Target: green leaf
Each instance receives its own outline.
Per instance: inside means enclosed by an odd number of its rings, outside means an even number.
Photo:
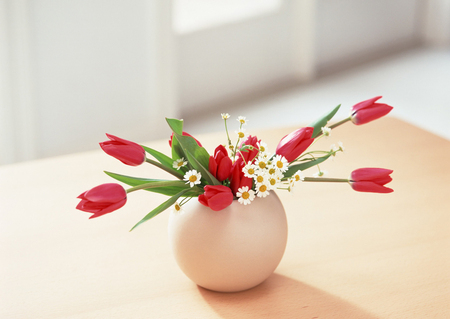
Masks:
[[[179,135],[182,135],[183,129],[183,120],[168,118],[166,118],[166,120],[173,132]]]
[[[298,170],[302,171],[319,164],[323,162],[328,159],[331,155],[329,153],[328,155],[314,159],[311,160],[307,162],[298,164],[290,165],[288,169],[284,174],[284,178],[286,178],[290,177],[295,174]]]
[[[313,127],[314,129],[313,133],[312,138],[314,138],[321,134],[321,128],[326,126],[327,124],[337,112],[339,109],[341,105],[340,103],[337,107],[336,107],[330,112],[325,115],[321,118],[309,125],[309,127]]]
[[[157,160],[159,161],[164,168],[163,169],[176,177],[180,179],[183,179],[184,174],[182,173],[185,171],[179,171],[173,168],[173,164],[174,160],[164,154],[157,151],[148,147],[141,145],[144,149],[145,151],[151,155]],[[163,168],[153,162],[149,162],[152,164],[157,166],[161,168]]]
[[[141,224],[145,222],[159,214],[174,204],[178,199],[178,198],[182,196],[190,190],[188,189],[187,189],[180,192],[173,196],[163,203],[154,209],[149,213],[140,221],[135,225],[134,225],[130,231],[131,231]]]
[[[203,192],[202,188],[197,186],[190,188],[188,184],[183,181],[173,181],[154,179],[140,178],[123,175],[105,171],[106,174],[113,178],[117,180],[133,187],[145,184],[151,183],[153,185],[150,187],[145,189],[145,190],[169,196],[173,196],[181,191],[186,189],[190,189],[190,192],[188,192],[183,196],[190,197],[197,196]]]

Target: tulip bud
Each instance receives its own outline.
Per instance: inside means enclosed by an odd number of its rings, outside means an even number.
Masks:
[[[314,129],[313,127],[304,127],[299,129],[298,129],[282,138],[278,145],[276,150],[276,154],[284,156],[288,162],[292,162],[297,158],[311,145],[314,140],[312,136]]]
[[[204,194],[199,195],[198,200],[200,203],[207,207],[209,207],[214,211],[219,211],[229,206],[233,201],[233,195],[230,188],[222,185],[218,185],[212,186],[207,184],[204,188],[205,191]]]
[[[384,193],[388,193],[393,192],[393,189],[383,186],[393,180],[389,175],[393,172],[393,170],[378,168],[361,168],[352,172],[351,176],[349,181],[351,186],[355,191],[364,192]]]
[[[244,145],[251,146],[253,146],[253,149],[249,149],[244,152],[239,153],[239,157],[243,157],[243,158],[246,164],[252,161],[257,155],[259,151],[257,143],[261,142],[260,141],[256,136],[253,136],[249,135],[246,140],[245,140],[240,144],[239,148],[240,148]]]
[[[228,153],[226,149],[223,145],[219,145],[215,150],[214,157],[210,156],[209,163],[209,170],[211,174],[215,177],[221,182],[229,177],[232,165],[232,160],[228,157]]]
[[[253,185],[253,179],[248,177],[244,176],[243,168],[245,165],[245,163],[242,158],[238,158],[233,165],[231,169],[231,173],[229,178],[230,180],[230,188],[235,196],[238,191],[238,189],[242,187],[247,186],[251,189]]]
[[[120,208],[125,205],[127,198],[126,191],[121,185],[113,183],[106,183],[93,188],[76,197],[82,200],[79,203],[76,208],[83,211],[88,212],[93,214],[90,218],[98,217],[116,210]]]
[[[106,134],[110,141],[99,143],[101,148],[109,155],[114,157],[122,162],[127,165],[134,166],[140,165],[144,162],[146,157],[144,149],[139,145],[133,142],[123,139],[117,137],[109,134]]]
[[[370,122],[388,114],[393,108],[393,107],[386,104],[374,103],[383,96],[377,96],[377,97],[370,99],[364,101],[356,104],[352,108],[352,112],[351,119],[353,123],[357,125],[361,125]]]
[[[202,144],[196,139],[191,135],[185,132],[182,132],[183,137],[184,136],[188,136],[194,138],[195,141],[197,142],[198,146],[202,147]],[[172,147],[172,142],[174,133],[172,133],[169,140],[169,146]]]

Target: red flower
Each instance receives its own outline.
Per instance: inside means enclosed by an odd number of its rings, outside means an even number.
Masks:
[[[220,145],[215,149],[214,156],[210,156],[209,163],[209,170],[211,174],[215,177],[221,182],[229,177],[232,165],[232,161],[229,157],[226,148],[222,145]]]
[[[253,184],[253,179],[251,178],[245,177],[243,172],[242,170],[245,165],[245,163],[242,158],[238,158],[233,165],[231,169],[231,173],[229,178],[230,180],[230,185],[231,191],[235,196],[238,191],[238,189],[244,186],[248,186],[250,190],[251,189]]]
[[[248,136],[246,140],[241,143],[239,147],[241,148],[244,144],[249,146],[253,146],[253,150],[247,150],[239,153],[238,155],[245,160],[245,164],[250,162],[255,158],[259,151],[257,147],[257,143],[261,141],[255,136],[250,136],[252,135]]]
[[[233,201],[233,195],[230,188],[222,185],[217,185],[213,186],[209,185],[204,186],[205,191],[204,194],[198,196],[198,201],[206,207],[210,207],[214,211],[219,211],[229,206]]]
[[[276,150],[276,154],[284,156],[289,162],[293,161],[305,151],[311,144],[314,140],[312,136],[314,129],[313,127],[305,127],[296,130],[282,138],[278,145]]]
[[[393,107],[386,104],[374,103],[383,96],[377,96],[377,97],[363,101],[357,104],[352,107],[352,114],[351,119],[354,124],[359,125],[367,123],[377,119],[389,113],[393,108]]]
[[[355,191],[364,192],[384,193],[388,193],[393,192],[393,189],[383,186],[393,180],[389,175],[393,172],[393,170],[378,168],[361,168],[356,170],[351,173],[350,182],[351,186]]]
[[[112,156],[124,163],[124,164],[132,166],[136,166],[140,165],[144,162],[146,157],[144,149],[139,145],[133,142],[123,139],[117,137],[109,134],[106,134],[110,141],[107,141],[100,143],[99,142],[100,146],[107,154]]]
[[[183,137],[184,136],[188,136],[194,138],[198,145],[198,146],[202,147],[202,144],[196,139],[191,135],[185,132],[182,132]],[[174,133],[172,133],[170,137],[169,142],[170,147],[172,147],[172,141]]]
[[[126,191],[121,185],[113,183],[106,183],[93,188],[76,197],[82,200],[79,203],[76,208],[83,211],[93,213],[93,214],[90,218],[98,217],[116,210],[120,208],[125,205],[127,198]]]

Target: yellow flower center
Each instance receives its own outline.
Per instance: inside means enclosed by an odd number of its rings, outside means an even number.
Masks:
[[[276,167],[277,165],[278,168],[282,168],[283,166],[283,162],[281,161],[277,161]]]
[[[244,138],[245,134],[243,132],[239,132],[238,134],[239,138]]]
[[[263,176],[257,176],[257,182],[261,183],[261,182],[265,181],[264,180]]]
[[[269,170],[269,174],[272,174],[270,175],[275,174],[275,170],[276,169],[272,168],[270,169]]]
[[[295,181],[299,181],[300,180],[300,176],[299,175],[295,175]]]
[[[270,179],[270,183],[272,186],[276,184],[276,179],[272,179],[274,178]]]
[[[241,124],[245,124],[245,120],[244,119],[240,119],[240,122]]]
[[[244,199],[248,199],[250,195],[248,192],[244,192],[244,194],[243,192],[241,197]]]
[[[265,192],[267,190],[267,186],[266,185],[262,185],[259,187],[259,191],[261,192]]]
[[[258,163],[260,164],[258,164],[261,169],[264,169],[266,167],[266,163],[262,161],[260,162]]]
[[[180,205],[179,204],[175,204],[175,206],[174,206],[176,211],[180,211],[181,209]]]
[[[183,162],[181,161],[179,162],[178,163],[178,167],[179,167],[183,166]]]
[[[189,177],[189,181],[192,182],[198,181],[197,180],[197,176],[196,175],[192,175]]]
[[[265,152],[265,147],[264,146],[260,146],[259,150],[262,152]]]
[[[248,171],[249,174],[251,175],[255,173],[255,170],[253,168],[249,168]]]

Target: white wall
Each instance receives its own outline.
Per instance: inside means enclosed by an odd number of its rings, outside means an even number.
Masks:
[[[170,1],[135,0],[131,3],[125,0],[82,0],[72,1],[50,0],[2,0],[2,34],[7,37],[1,49],[1,67],[6,71],[2,78],[2,122],[13,123],[13,134],[9,134],[12,127],[0,127],[1,133],[8,133],[8,140],[2,139],[2,149],[7,148],[14,156],[2,157],[2,163],[14,160],[24,160],[96,148],[99,142],[104,140],[106,132],[130,139],[142,141],[165,136],[169,133],[163,116],[174,116],[176,100],[173,57]]]

